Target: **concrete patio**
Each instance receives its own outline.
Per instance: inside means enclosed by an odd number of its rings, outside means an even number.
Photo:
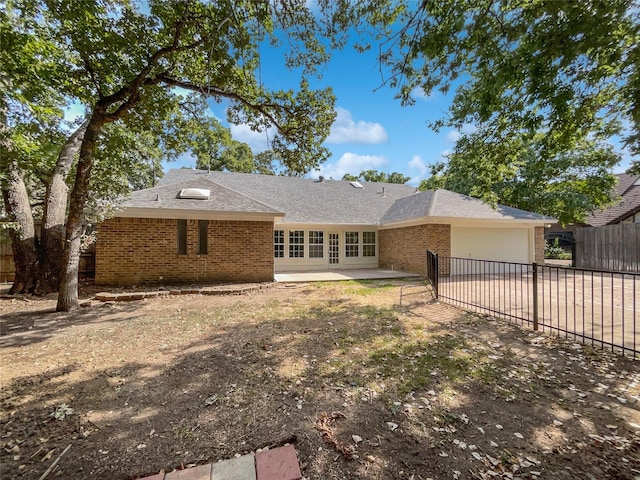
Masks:
[[[275,282],[291,283],[304,282],[338,281],[351,280],[386,279],[416,277],[422,277],[423,275],[395,270],[379,269],[346,269],[342,270],[316,271],[285,272],[274,274]]]

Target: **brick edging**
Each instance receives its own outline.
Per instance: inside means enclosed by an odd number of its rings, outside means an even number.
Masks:
[[[163,297],[173,295],[185,295],[189,294],[212,295],[240,295],[254,292],[273,287],[276,282],[270,283],[240,286],[231,285],[211,287],[192,287],[177,289],[139,292],[114,293],[108,292],[100,292],[95,294],[95,300],[104,302],[113,301],[135,301],[150,298]]]

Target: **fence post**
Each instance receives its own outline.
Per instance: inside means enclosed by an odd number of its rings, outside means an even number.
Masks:
[[[439,279],[439,265],[438,254],[435,254],[433,258],[434,258],[434,276],[435,290],[435,294],[436,300],[438,299]]]
[[[429,250],[427,248],[426,255],[426,263],[427,277],[428,281],[431,285],[434,292],[434,296],[437,301],[438,297],[438,256]]]
[[[536,332],[539,328],[538,309],[538,264],[535,262],[532,263],[533,279],[533,328]]]

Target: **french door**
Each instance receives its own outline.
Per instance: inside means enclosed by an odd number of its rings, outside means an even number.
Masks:
[[[340,233],[329,233],[329,265],[334,266],[339,264],[340,256]]]

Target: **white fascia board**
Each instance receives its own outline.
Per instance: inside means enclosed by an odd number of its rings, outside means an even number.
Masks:
[[[549,220],[533,219],[512,219],[508,218],[502,219],[473,218],[453,217],[437,217],[431,216],[397,222],[387,223],[379,226],[380,230],[401,228],[427,224],[448,224],[454,226],[469,226],[484,227],[488,228],[493,227],[501,228],[510,227],[520,227],[545,226],[553,223],[553,219]]]
[[[409,220],[394,222],[387,223],[379,225],[378,228],[380,230],[392,229],[408,227],[421,225],[429,223],[435,223],[433,222],[429,222],[427,217],[418,218]]]
[[[462,226],[493,227],[503,228],[508,227],[520,227],[545,226],[553,223],[554,219],[549,220],[541,219],[521,219],[505,218],[501,219],[491,218],[472,218],[450,217],[429,217],[426,223],[444,224],[448,223],[454,226]]]
[[[359,224],[337,223],[328,224],[322,223],[309,223],[289,222],[281,220],[276,222],[276,226],[279,227],[291,229],[322,230],[338,230],[350,228],[355,229],[370,229],[377,230],[380,225],[372,224]]]
[[[275,222],[285,216],[280,213],[256,212],[236,212],[201,210],[176,209],[156,208],[148,208],[128,207],[123,210],[116,213],[114,217],[133,218],[177,219],[212,220],[229,220],[252,221],[271,221]]]

